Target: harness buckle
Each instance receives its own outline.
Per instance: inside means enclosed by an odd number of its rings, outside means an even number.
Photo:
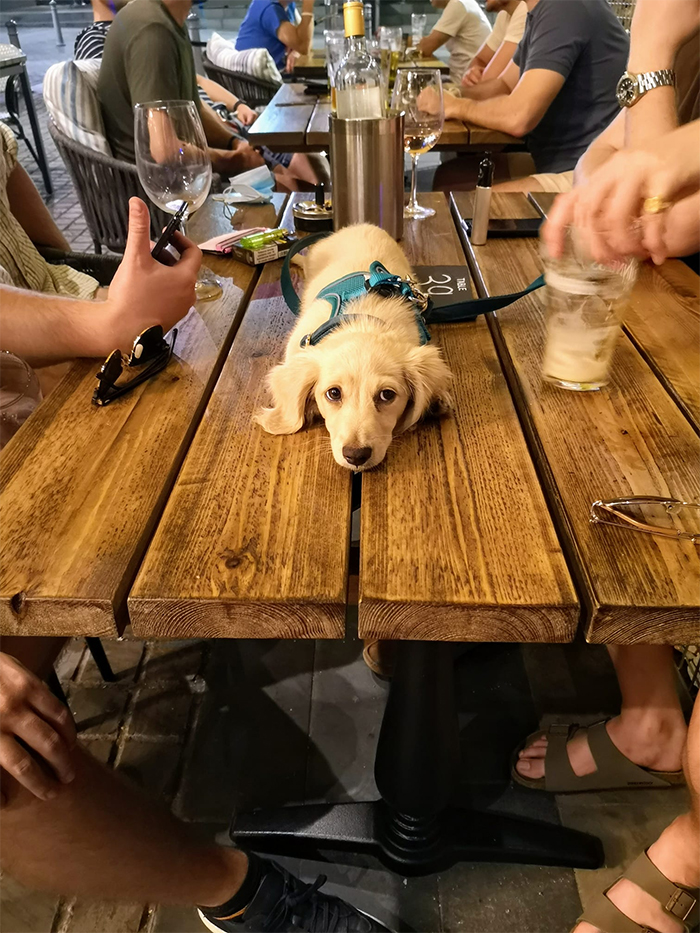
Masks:
[[[419,311],[423,315],[426,311],[430,303],[430,299],[428,295],[420,290],[418,280],[413,276],[409,276],[407,280],[411,287],[414,299]]]

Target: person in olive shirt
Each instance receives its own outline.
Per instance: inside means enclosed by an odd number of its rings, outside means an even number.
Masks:
[[[116,158],[135,163],[133,105],[154,100],[192,100],[198,108],[206,134],[213,170],[228,177],[265,164],[261,154],[233,132],[211,108],[201,102],[198,94],[195,65],[190,40],[184,24],[193,0],[141,0],[127,4],[116,16],[106,38],[97,90],[107,137]],[[306,157],[300,157],[288,168],[275,166],[275,176],[285,189],[296,190],[299,180],[312,185],[318,181],[315,169]]]

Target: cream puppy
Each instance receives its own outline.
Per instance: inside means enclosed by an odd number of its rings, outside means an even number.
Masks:
[[[356,471],[369,469],[382,462],[393,436],[415,425],[426,412],[444,409],[451,404],[449,393],[451,375],[437,346],[430,343],[423,345],[412,302],[402,297],[386,297],[369,293],[351,301],[342,310],[347,319],[312,346],[301,346],[301,341],[331,317],[331,306],[326,299],[316,297],[323,288],[353,272],[368,272],[373,261],[378,260],[387,271],[404,279],[413,273],[404,253],[388,233],[370,224],[350,226],[313,246],[304,261],[305,281],[298,321],[289,337],[284,358],[267,376],[272,405],[261,410],[254,418],[270,434],[290,434],[299,431],[318,409],[329,431],[334,459],[339,465]]]

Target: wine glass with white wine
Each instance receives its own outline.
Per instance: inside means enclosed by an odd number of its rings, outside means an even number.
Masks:
[[[204,203],[211,187],[212,169],[202,122],[193,101],[156,101],[139,104],[134,106],[136,163],[140,181],[151,200],[165,212],[174,214],[184,201],[188,206],[184,224]],[[196,295],[199,300],[214,300],[222,295],[221,283],[211,271],[202,266],[196,284]]]
[[[419,156],[433,148],[441,136],[444,123],[444,105],[441,73],[438,69],[416,68],[400,68],[397,73],[392,102],[392,109],[397,112],[403,111],[405,115],[404,130],[404,150],[412,156],[411,194],[403,216],[408,219],[422,219],[436,214],[433,209],[420,206],[417,200],[417,164]],[[419,99],[424,91],[432,91],[431,98],[437,97],[435,112],[431,113],[419,106]]]

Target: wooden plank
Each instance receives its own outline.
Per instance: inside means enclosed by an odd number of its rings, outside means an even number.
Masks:
[[[696,433],[630,340],[622,334],[616,352],[610,385],[596,393],[573,393],[544,384],[540,376],[544,339],[544,293],[540,290],[499,313],[494,333],[529,440],[572,568],[587,604],[586,635],[589,641],[603,643],[693,643],[697,640],[700,598],[700,554],[690,541],[671,540],[588,523],[592,501],[634,495],[655,495],[694,499],[700,492],[700,442]],[[537,239],[493,240],[471,250],[485,290],[495,293],[517,290],[542,271]],[[493,195],[493,217],[534,216],[534,209],[521,194]],[[462,217],[471,211],[471,194],[453,195]]]
[[[471,123],[464,123],[469,132],[470,143],[472,147],[485,148],[492,145],[511,145],[525,148],[524,141],[520,138],[512,136],[509,134],[487,128]]]
[[[341,638],[344,633],[350,526],[351,474],[334,462],[323,424],[290,436],[270,436],[251,420],[254,412],[266,401],[265,375],[280,358],[294,320],[280,293],[281,262],[266,265],[128,600],[133,629],[141,637]],[[290,207],[281,223],[294,227]]]
[[[295,59],[293,71],[296,76],[316,79],[325,79],[327,75],[326,53],[324,48],[312,49],[308,55],[302,56]]]
[[[579,624],[577,600],[485,319],[472,323],[445,325],[431,329],[455,376],[453,411],[439,421],[427,422],[397,439],[382,466],[362,476],[360,635],[365,638],[551,642],[571,641]],[[439,211],[433,219],[405,224],[404,246],[413,264],[467,264],[443,194],[421,195],[421,203],[430,203]]]
[[[625,313],[625,330],[659,378],[695,427],[700,431],[700,278],[681,260],[669,260],[659,267],[646,263],[641,265],[638,280]],[[527,198],[547,217],[556,194],[532,192]]]
[[[304,85],[296,83],[283,85],[263,112],[249,129],[249,142],[253,145],[265,145],[276,151],[306,151],[306,130],[316,104],[316,97],[304,94]]]
[[[218,260],[212,264],[224,278],[224,297],[216,302],[202,303],[180,324],[175,354],[166,371],[104,409],[91,405],[98,361],[80,360],[6,447],[0,460],[0,507],[3,517],[0,562],[0,631],[4,634],[41,635],[115,635],[123,622],[126,596],[258,276],[254,269],[238,262]],[[237,212],[235,226],[275,225],[285,197],[276,194],[274,204]],[[202,239],[205,228],[215,230],[223,224],[221,204],[209,201],[192,233]]]

